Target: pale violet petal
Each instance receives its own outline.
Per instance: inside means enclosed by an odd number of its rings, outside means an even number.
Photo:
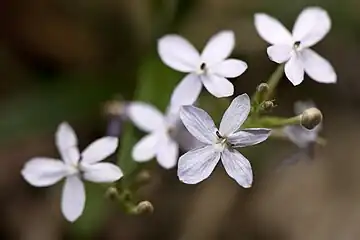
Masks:
[[[238,132],[232,134],[228,137],[228,141],[232,144],[232,147],[243,147],[255,145],[264,141],[269,137],[271,129],[259,128],[248,128],[250,129],[245,129]]]
[[[291,83],[295,86],[299,85],[303,80],[304,78],[304,68],[303,63],[298,56],[294,54],[290,59],[285,65],[285,69],[284,69],[286,77],[290,80]]]
[[[129,104],[127,108],[127,112],[128,116],[133,123],[140,129],[146,132],[151,132],[156,130],[160,128],[164,125],[164,117],[162,113],[154,107],[151,105],[146,103],[140,102],[133,102]]]
[[[301,54],[305,70],[306,73],[313,79],[318,82],[323,83],[336,83],[337,79],[337,76],[330,62],[322,57],[314,51],[310,49],[304,49]]]
[[[161,141],[160,141],[158,146],[156,155],[159,165],[166,169],[168,169],[172,168],[176,165],[178,158],[178,154],[179,148],[177,143],[169,137],[168,136],[164,136]]]
[[[307,147],[316,140],[317,136],[317,132],[312,130],[305,129],[305,128],[299,125],[295,125],[297,126],[288,126],[284,127],[283,131],[286,136],[290,139],[290,141],[297,145],[300,148],[305,148]]]
[[[67,177],[64,184],[62,193],[61,208],[63,214],[68,221],[73,222],[79,218],[83,212],[85,205],[85,190],[84,185],[79,176],[75,175],[72,175]]]
[[[143,162],[148,161],[155,157],[155,156],[157,149],[158,140],[159,138],[157,133],[153,133],[147,135],[141,139],[135,145],[132,150],[132,157],[135,161],[139,162]]]
[[[167,35],[159,39],[158,44],[158,52],[163,62],[170,67],[181,72],[190,72],[195,71],[200,64],[200,56],[198,52],[191,43],[182,37],[178,35],[170,34],[172,35]]]
[[[218,75],[222,77],[230,78],[234,78],[239,76],[243,73],[244,73],[248,66],[247,65],[244,61],[239,60],[235,59],[227,59],[211,67],[211,72]]]
[[[104,137],[97,140],[90,144],[81,154],[83,163],[89,163],[87,164],[98,162],[103,160],[115,152],[118,146],[118,138],[116,137],[111,137],[107,136],[109,137]]]
[[[240,185],[245,188],[247,188],[251,187],[253,179],[253,175],[251,166],[249,161],[241,154],[236,150],[232,149],[233,150],[226,149],[222,152],[221,156],[222,162],[226,171],[228,175],[232,178]]]
[[[212,74],[207,74],[205,75],[201,75],[201,79],[204,86],[211,94],[218,98],[227,97],[232,96],[234,92],[234,87],[232,83],[228,80],[226,78],[222,77]]]
[[[321,40],[329,31],[331,27],[331,22],[330,18],[328,14],[324,9],[317,7],[308,7],[303,10],[298,17],[296,21],[293,29],[293,33],[294,41],[300,41],[302,47],[308,47],[312,46]]]
[[[114,164],[110,163],[97,163],[93,164],[87,164],[82,165],[83,175],[84,179],[85,179],[92,182],[101,183],[109,183],[114,182],[120,179],[123,175],[123,174],[119,167]]]
[[[267,48],[267,53],[269,57],[269,59],[275,62],[280,64],[285,62],[289,60],[291,57],[292,52],[293,50],[291,46],[289,45],[274,45]]]
[[[227,58],[231,53],[235,45],[235,36],[233,31],[226,30],[218,33],[212,36],[207,43],[201,55],[201,58],[203,62],[210,66],[215,63],[218,63]]]
[[[68,164],[76,165],[80,158],[80,154],[78,148],[78,142],[76,134],[73,129],[67,122],[64,122],[59,125],[55,135],[55,139],[56,145],[63,160]]]
[[[171,105],[176,106],[188,105],[192,105],[197,99],[200,93],[202,88],[202,84],[201,80],[199,76],[193,73],[190,73],[177,85],[171,96]]]
[[[217,138],[216,133],[217,129],[213,121],[209,115],[203,110],[199,108],[190,105],[188,106],[184,106],[180,108],[180,118],[187,129],[190,133],[200,141],[204,143],[211,144],[215,142]]]
[[[216,151],[212,145],[206,145],[208,146],[201,147],[190,151],[181,156],[178,163],[178,170],[177,175],[178,173],[179,180],[187,184],[195,184],[200,182],[209,177],[212,172],[217,164],[220,158],[220,152]]]
[[[274,45],[281,44],[285,44],[289,45],[292,44],[292,37],[289,31],[276,19],[266,14],[262,13],[259,13],[255,14],[255,26],[258,33],[263,39],[269,43]]]
[[[243,124],[247,117],[250,111],[251,106],[250,105],[250,99],[248,95],[246,94],[242,94],[233,99],[230,105],[224,114],[221,121],[219,130],[221,135],[224,136],[228,136],[238,130],[242,124]]]
[[[21,171],[23,178],[30,184],[37,187],[44,187],[52,185],[59,181],[67,175],[67,170],[66,166],[62,161],[54,159],[41,157],[37,157],[31,159],[26,163]]]

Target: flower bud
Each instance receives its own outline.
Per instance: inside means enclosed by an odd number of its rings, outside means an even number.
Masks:
[[[151,202],[147,201],[142,201],[139,203],[138,204],[135,209],[136,214],[146,214],[144,213],[148,214],[149,212],[149,214],[153,213],[154,209],[154,208]]]
[[[266,101],[264,102],[263,102],[261,106],[263,110],[268,111],[275,107],[275,103],[274,105],[273,101]]]
[[[258,85],[257,88],[257,92],[259,92],[261,94],[267,94],[267,93],[269,90],[270,89],[268,84],[266,83],[262,83]]]
[[[112,200],[115,200],[118,196],[119,194],[117,188],[112,186],[113,187],[109,187],[106,192],[105,195],[108,198]]]
[[[302,126],[310,130],[314,128],[319,124],[322,122],[323,117],[321,111],[318,109],[313,107],[313,108],[306,109],[301,115],[301,119],[300,122]]]
[[[104,110],[105,114],[113,116],[122,116],[125,112],[125,104],[123,102],[116,100],[112,100],[105,103]]]
[[[149,172],[150,171],[144,170],[140,172],[139,172],[136,177],[136,183],[139,184],[144,184],[149,182],[151,178],[151,176]]]

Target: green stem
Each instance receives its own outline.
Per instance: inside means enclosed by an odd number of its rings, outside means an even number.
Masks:
[[[272,97],[277,86],[280,80],[283,76],[284,72],[284,64],[280,64],[275,71],[270,77],[267,83],[269,86],[269,90],[267,94],[265,96],[264,100],[268,100]]]
[[[259,127],[260,126],[266,128],[278,128],[283,127],[289,125],[296,125],[300,124],[301,116],[300,114],[299,116],[297,116],[289,118],[269,117],[263,117],[255,119],[252,120],[254,121],[246,121],[243,126],[243,128]]]

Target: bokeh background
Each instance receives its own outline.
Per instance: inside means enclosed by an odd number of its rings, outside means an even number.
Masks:
[[[359,124],[360,58],[360,2],[356,0],[251,0],[24,0],[2,0],[0,4],[0,73],[0,239],[45,240],[68,239],[123,239],[127,240],[156,239],[204,240],[219,239],[288,239],[345,240],[360,239],[360,128]],[[164,111],[172,89],[182,76],[162,64],[156,52],[156,40],[165,33],[180,33],[201,49],[210,36],[222,29],[233,29],[236,34],[236,47],[233,56],[246,61],[250,68],[237,79],[233,79],[237,93],[252,93],[258,84],[267,80],[277,66],[266,58],[266,44],[256,33],[253,23],[253,15],[257,12],[266,12],[278,18],[290,29],[298,14],[305,6],[319,5],[329,11],[333,24],[332,31],[314,49],[331,61],[338,74],[338,83],[331,85],[319,84],[307,78],[299,87],[294,87],[285,79],[280,83],[276,100],[278,106],[273,113],[283,116],[292,116],[293,103],[298,100],[313,100],[325,115],[323,135],[327,140],[327,146],[316,148],[314,160],[306,158],[286,167],[277,168],[282,161],[299,152],[292,143],[282,140],[270,140],[263,144],[249,148],[244,154],[252,161],[255,177],[253,188],[244,190],[228,177],[220,165],[208,180],[193,186],[182,184],[177,180],[176,169],[166,171],[154,164],[147,164],[152,180],[137,193],[139,200],[150,200],[156,209],[152,215],[130,216],[104,198],[104,189],[87,184],[88,197],[85,213],[75,224],[66,223],[60,212],[61,183],[51,188],[32,188],[20,177],[20,170],[24,163],[33,156],[58,156],[54,144],[54,132],[59,123],[66,120],[77,130],[81,148],[107,132],[110,119],[104,112],[105,103],[110,100],[128,101],[133,99],[149,101]],[[203,96],[200,102],[218,121],[224,108],[223,102],[210,96]],[[126,153],[120,153],[118,157],[127,158]],[[141,135],[133,130],[129,134]]]

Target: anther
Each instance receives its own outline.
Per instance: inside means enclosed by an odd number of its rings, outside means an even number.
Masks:
[[[202,70],[204,70],[206,66],[206,64],[205,63],[201,63],[200,68]]]
[[[223,138],[219,132],[220,131],[216,131],[216,134],[218,138]]]
[[[301,42],[299,41],[297,41],[294,43],[294,47],[297,48],[300,46]]]

